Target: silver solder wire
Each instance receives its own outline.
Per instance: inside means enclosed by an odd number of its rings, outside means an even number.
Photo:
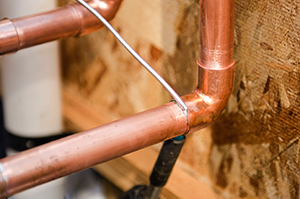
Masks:
[[[186,105],[180,97],[172,88],[156,71],[145,61],[133,50],[130,46],[119,34],[107,21],[104,17],[83,0],[75,0],[83,6],[88,10],[102,22],[109,30],[119,41],[132,55],[137,60],[157,79],[162,85],[171,95],[178,104],[184,112],[186,116],[187,114],[188,109]]]

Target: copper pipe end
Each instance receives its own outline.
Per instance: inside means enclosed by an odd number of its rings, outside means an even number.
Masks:
[[[17,19],[0,21],[0,56],[15,52],[21,49],[56,40],[72,36],[84,35],[97,30],[104,25],[94,16],[90,12],[76,2],[52,11],[29,16],[18,18]],[[121,4],[122,0],[90,0],[88,3],[108,20],[112,20]]]
[[[234,41],[233,43],[234,29],[234,10],[235,0],[200,0],[200,28],[199,61],[200,64],[210,68],[221,68],[226,67],[233,62],[233,49]]]

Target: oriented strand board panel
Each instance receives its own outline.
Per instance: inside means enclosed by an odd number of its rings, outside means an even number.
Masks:
[[[300,69],[299,64],[300,0],[236,0],[235,41],[234,55],[236,62],[235,88],[228,105],[221,117],[210,128],[189,135],[177,165],[200,183],[204,183],[225,198],[299,198],[300,118]],[[105,28],[98,32],[79,38],[73,38],[62,41],[63,87],[77,96],[99,113],[106,112],[102,115],[110,115],[114,119],[124,117],[168,102],[171,98],[155,79],[133,59]],[[199,0],[160,0],[144,1],[124,0],[122,7],[112,24],[136,51],[167,80],[180,95],[189,93],[194,89],[197,72],[199,16]]]
[[[235,46],[236,75],[234,92],[226,112],[213,126],[213,142],[210,159],[212,178],[219,190],[233,197],[280,198],[299,198],[299,157],[300,144],[299,140],[300,126],[300,78],[299,55],[299,24],[300,20],[299,9],[300,1],[283,1],[279,0],[271,1],[258,1],[236,1]]]

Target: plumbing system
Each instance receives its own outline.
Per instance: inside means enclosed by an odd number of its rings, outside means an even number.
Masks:
[[[200,54],[198,62],[198,84],[194,92],[181,98],[188,108],[187,115],[178,104],[171,102],[150,110],[89,130],[40,146],[0,160],[0,198],[4,198],[30,188],[73,173],[154,144],[180,135],[186,135],[197,130],[208,126],[219,116],[226,105],[233,89],[234,68],[233,51],[234,5],[234,0],[200,0]],[[18,26],[29,32],[20,38],[17,27],[15,28],[14,20],[0,23],[0,54],[5,54],[22,48],[71,35],[76,35],[96,30],[92,25],[101,26],[92,15],[78,5],[73,5],[57,10],[57,15],[53,12],[49,12],[54,27],[50,28],[53,34],[46,32],[39,34],[38,30],[31,32],[30,17],[21,19]],[[115,2],[120,3],[120,1],[104,1],[94,0],[89,3],[100,13],[99,2]],[[43,20],[33,20],[33,22],[40,21],[33,28],[44,27]],[[53,20],[66,25],[62,30],[60,25],[55,26]],[[64,22],[69,16],[72,25]],[[49,18],[45,17],[46,23],[50,23]],[[32,33],[40,36],[31,37]],[[85,14],[78,14],[78,10]],[[82,28],[73,28],[77,25]],[[35,19],[39,15],[31,17]]]

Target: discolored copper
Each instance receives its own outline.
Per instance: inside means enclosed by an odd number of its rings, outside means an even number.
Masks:
[[[101,22],[87,10],[76,2],[49,12],[14,19],[10,21],[6,20],[2,22],[0,20],[0,56],[18,51],[18,50],[55,40],[65,38],[71,36],[77,36],[86,34],[97,30],[103,26]],[[108,20],[113,19],[123,0],[90,0],[88,3]]]

